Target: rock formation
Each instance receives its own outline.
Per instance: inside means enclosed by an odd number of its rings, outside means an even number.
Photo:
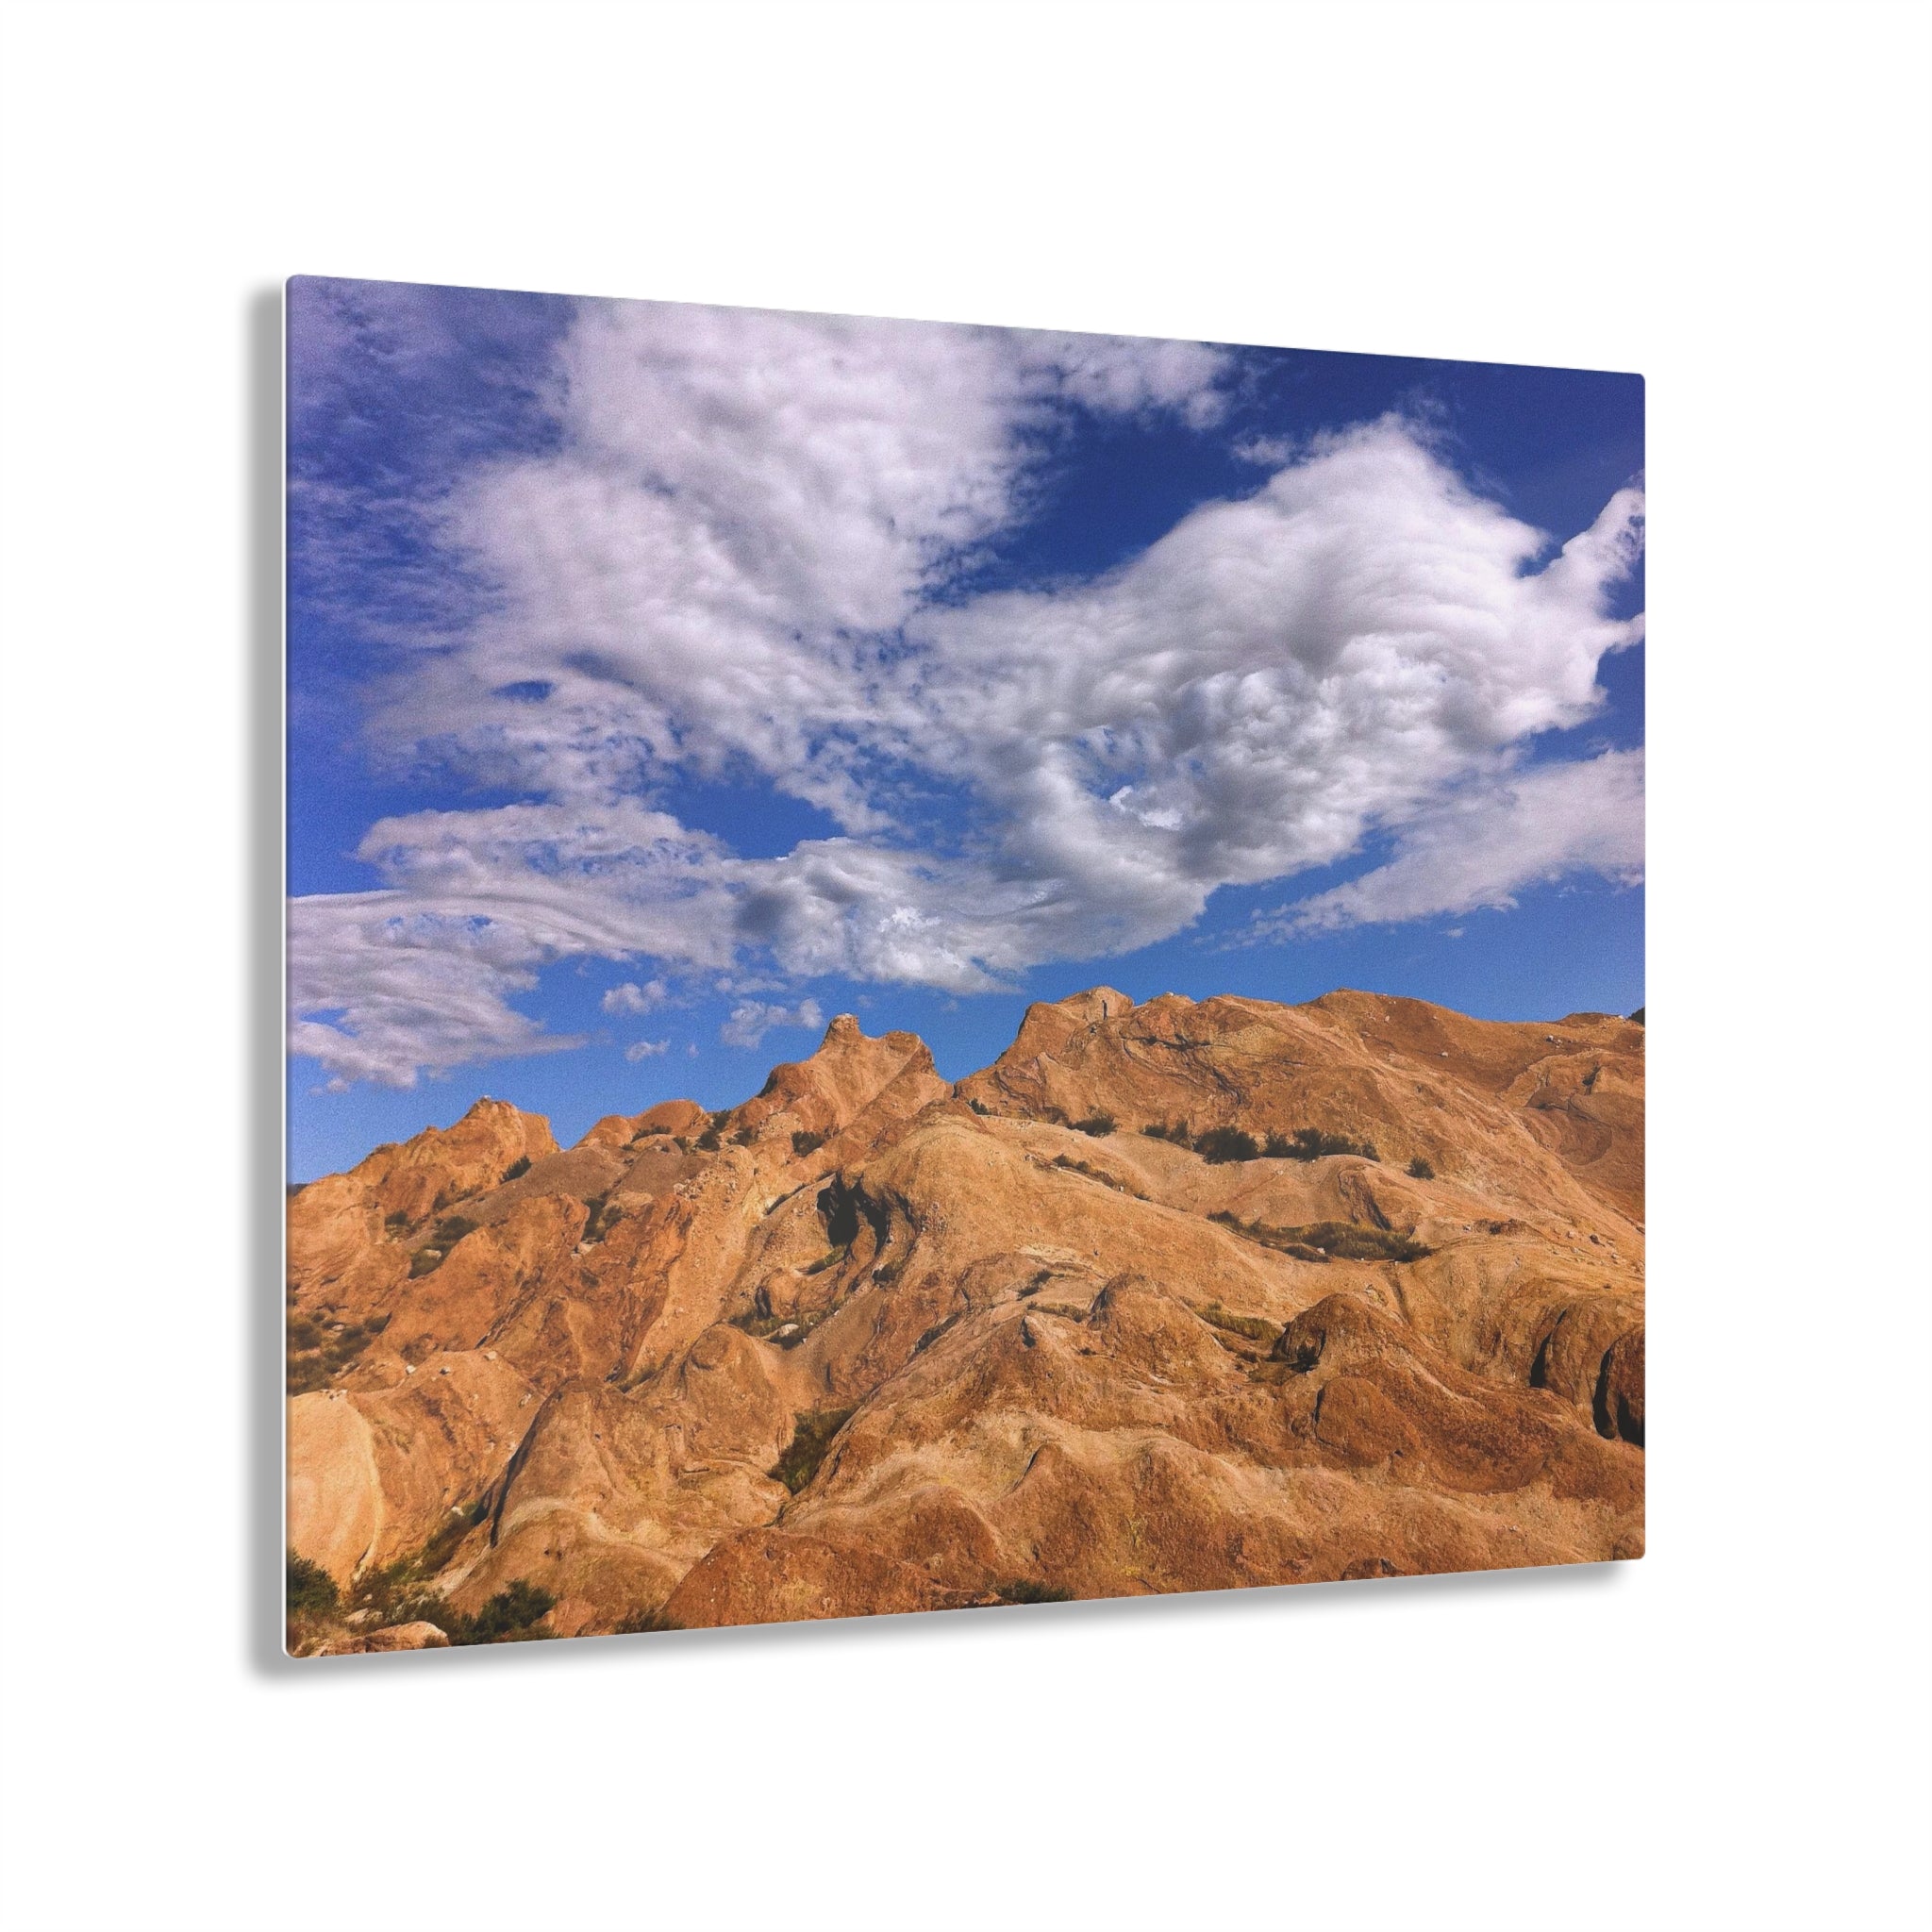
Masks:
[[[870,1037],[841,1016],[810,1058],[775,1069],[758,1096],[717,1115],[682,1101],[604,1121],[562,1151],[544,1122],[497,1100],[294,1193],[289,1207],[290,1546],[336,1606],[291,1621],[291,1646],[306,1653],[791,1619],[1637,1557],[1643,1546],[1642,1026],[1600,1013],[1528,1024],[1478,1022],[1430,1005],[1344,991],[1295,1008],[1245,998],[1132,1000],[1105,987],[1030,1010],[1008,1051],[953,1089],[914,1035]]]

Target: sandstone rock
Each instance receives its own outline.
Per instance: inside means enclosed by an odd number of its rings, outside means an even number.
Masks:
[[[366,1640],[365,1648],[373,1653],[416,1650],[450,1646],[447,1635],[435,1624],[424,1620],[387,1627],[371,1633]]]
[[[1241,998],[1131,1000],[1103,988],[1029,1009],[1011,1049],[954,1091],[914,1035],[866,1036],[849,1015],[718,1122],[688,1101],[605,1120],[564,1154],[541,1121],[496,1101],[303,1191],[291,1206],[291,1307],[331,1335],[365,1334],[364,1347],[291,1406],[290,1543],[346,1586],[406,1557],[466,1615],[521,1578],[550,1591],[555,1635],[1630,1557],[1643,1547],[1642,1028],[1601,1014],[1538,1025],[1478,1022],[1423,1003],[1342,991],[1297,1008]],[[1303,1128],[1364,1151],[1216,1161],[1141,1127],[1183,1124],[1287,1141]]]

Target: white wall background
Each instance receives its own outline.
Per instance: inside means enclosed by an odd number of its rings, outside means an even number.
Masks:
[[[170,5],[15,7],[5,21],[5,602],[4,1284],[6,1883],[14,1927],[1889,1927],[1918,1924],[1927,1899],[1927,12],[1907,6]],[[278,1667],[262,1631],[264,1561],[274,1570],[273,942],[273,588],[261,541],[274,462],[258,354],[275,285],[291,270],[1641,369],[1651,378],[1655,1427],[1651,1557],[1621,1571],[1385,1585],[304,1668]]]

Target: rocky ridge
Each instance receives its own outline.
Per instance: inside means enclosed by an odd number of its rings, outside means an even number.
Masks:
[[[1641,1554],[1643,1403],[1642,1026],[1598,1013],[1544,1024],[1483,1023],[1423,1003],[1344,991],[1296,1008],[1236,997],[1133,1001],[1105,987],[1034,1008],[994,1065],[950,1087],[914,1035],[867,1036],[841,1015],[810,1058],[776,1068],[758,1096],[715,1115],[681,1100],[603,1121],[565,1150],[541,1120],[497,1100],[294,1193],[289,1205],[290,1546],[334,1605],[291,1624],[297,1651],[416,1647],[448,1632],[567,1635],[1610,1558]]]

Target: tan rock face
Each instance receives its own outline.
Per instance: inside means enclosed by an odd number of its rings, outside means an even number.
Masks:
[[[454,1629],[558,1635],[1584,1560],[1641,1554],[1643,1435],[1642,1028],[1601,1014],[1522,1025],[1479,1022],[1424,1004],[1344,991],[1296,1008],[1246,999],[1131,1001],[1106,988],[1030,1009],[1011,1049],[953,1091],[913,1035],[869,1037],[841,1016],[810,1059],[776,1068],[758,1095],[717,1117],[682,1101],[604,1121],[564,1153],[542,1122],[496,1101],[299,1192],[290,1206],[291,1352],[290,1543],[384,1624],[305,1639],[342,1650],[447,1609]]]

